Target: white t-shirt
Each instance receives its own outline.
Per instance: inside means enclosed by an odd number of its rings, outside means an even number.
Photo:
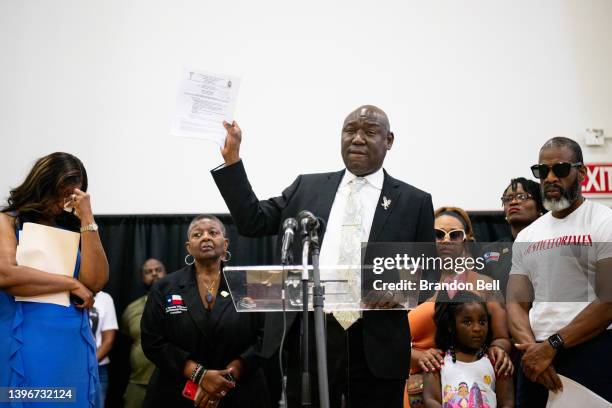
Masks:
[[[591,302],[595,299],[594,286],[597,261],[612,257],[612,209],[586,199],[574,212],[562,219],[554,218],[550,212],[541,217],[519,233],[513,246],[513,254],[511,274],[527,275],[533,286],[535,299],[529,312],[530,324],[536,340],[543,341],[567,325]]]
[[[440,371],[441,379],[442,399],[444,407],[483,407],[496,408],[497,404],[497,400],[495,392],[495,376],[494,369],[489,359],[485,356],[474,362],[469,363],[465,362],[457,361],[453,364],[451,355],[447,353],[444,358],[444,363]]]
[[[97,349],[102,345],[102,332],[110,330],[118,330],[118,326],[114,304],[112,297],[108,293],[100,291],[96,294],[93,307],[90,309],[89,314],[90,323],[95,339]],[[111,361],[107,355],[99,363],[99,365],[105,365]]]

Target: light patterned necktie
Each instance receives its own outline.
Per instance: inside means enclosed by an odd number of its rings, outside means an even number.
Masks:
[[[349,182],[349,194],[346,202],[342,225],[338,265],[352,265],[356,268],[348,268],[341,272],[340,277],[348,282],[348,290],[353,299],[360,299],[361,288],[361,284],[357,277],[360,272],[361,256],[361,244],[365,238],[365,230],[363,224],[363,205],[361,200],[360,191],[367,182],[365,178],[358,177]],[[361,317],[360,311],[340,311],[334,312],[334,316],[341,326],[346,330],[356,321]]]

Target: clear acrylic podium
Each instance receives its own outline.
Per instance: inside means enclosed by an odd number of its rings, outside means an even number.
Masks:
[[[406,271],[400,270],[390,279],[371,273],[371,268],[356,266],[340,266],[329,267],[321,266],[321,282],[324,288],[324,312],[343,311],[390,310],[389,304],[394,304],[393,309],[412,309],[418,304],[420,271]],[[235,307],[238,312],[275,312],[290,311],[301,312],[303,307],[302,296],[302,277],[303,267],[299,265],[290,266],[270,265],[268,266],[228,266],[224,268],[224,274]],[[309,310],[313,311],[313,287],[312,266],[309,266]]]

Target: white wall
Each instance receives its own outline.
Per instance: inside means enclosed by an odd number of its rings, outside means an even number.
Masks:
[[[163,213],[226,212],[225,206],[208,172],[223,160],[214,145],[197,140],[172,138],[168,132],[181,70],[185,66],[241,76],[242,80],[236,115],[244,133],[242,154],[253,185],[260,198],[276,195],[299,173],[342,169],[339,147],[341,123],[348,112],[362,104],[376,104],[388,112],[397,140],[384,165],[392,175],[433,193],[434,205],[453,204],[470,209],[498,209],[501,191],[512,176],[529,176],[529,166],[537,161],[538,148],[548,138],[559,134],[579,139],[586,128],[601,127],[612,137],[612,2],[608,0],[420,1],[368,1],[362,0],[294,2],[277,0],[266,1],[40,0],[0,0],[0,135],[3,144],[0,165],[0,199],[23,178],[35,159],[55,150],[71,151],[83,160],[89,172],[94,209],[98,213]],[[600,149],[585,149],[586,161],[612,161],[612,138]]]

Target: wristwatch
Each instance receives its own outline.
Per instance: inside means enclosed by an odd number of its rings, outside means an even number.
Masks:
[[[98,231],[98,225],[94,222],[93,222],[89,224],[80,228],[80,231],[81,233],[86,232],[94,232]]]
[[[557,333],[556,333],[548,337],[548,341],[551,346],[556,350],[562,350],[564,347],[564,341],[562,337]]]

